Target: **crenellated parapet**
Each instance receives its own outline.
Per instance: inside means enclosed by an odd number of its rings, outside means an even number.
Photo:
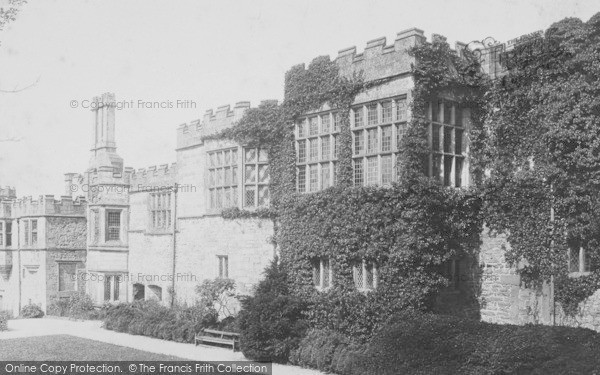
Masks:
[[[122,172],[115,172],[115,169],[108,167],[101,167],[99,168],[91,169],[87,171],[84,177],[88,184],[89,185],[112,185],[110,184],[119,185],[129,185],[130,181],[131,175],[134,171],[134,169],[130,167],[125,167]]]
[[[130,192],[147,191],[155,191],[168,189],[173,186],[177,181],[177,167],[176,162],[172,164],[164,164],[157,166],[153,166],[136,170],[131,174],[130,187]]]
[[[233,108],[229,105],[220,106],[215,110],[210,109],[206,111],[202,120],[197,120],[180,125],[177,130],[177,149],[181,149],[196,146],[202,144],[202,138],[208,135],[215,134],[231,126],[237,121],[242,118],[244,113],[250,108],[250,102],[244,101],[235,104]]]
[[[0,187],[0,200],[5,200],[16,199],[16,189],[13,187],[7,186],[5,187]]]
[[[340,50],[335,61],[339,65],[341,74],[347,77],[351,77],[355,73],[363,72],[363,77],[366,82],[411,72],[411,64],[414,63],[414,57],[410,56],[408,52],[413,47],[426,41],[423,30],[415,28],[411,28],[398,33],[393,44],[387,45],[385,37],[374,39],[368,42],[363,52],[358,54],[355,46]]]
[[[84,198],[78,198],[74,200],[71,196],[61,196],[60,199],[55,199],[54,195],[41,195],[38,199],[34,199],[30,196],[18,199],[12,202],[12,218],[18,218],[28,216],[60,216],[64,215],[69,216],[78,216],[85,217],[86,214],[87,202]]]

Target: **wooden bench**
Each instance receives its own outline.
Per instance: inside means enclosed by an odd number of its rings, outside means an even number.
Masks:
[[[239,334],[235,333],[215,330],[209,329],[204,329],[195,335],[195,343],[196,347],[199,343],[212,343],[217,344],[228,345],[232,346],[234,353],[239,346]]]

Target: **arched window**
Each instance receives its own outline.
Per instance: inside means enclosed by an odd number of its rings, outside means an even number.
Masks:
[[[162,288],[158,286],[154,285],[149,285],[148,288],[148,298],[149,300],[152,299],[160,301],[162,301]]]
[[[134,300],[144,300],[145,298],[145,287],[144,285],[139,283],[135,283],[134,285],[133,283],[133,296]]]

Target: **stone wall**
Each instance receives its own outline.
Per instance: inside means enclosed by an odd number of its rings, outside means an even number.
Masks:
[[[548,284],[544,285],[538,292],[522,286],[520,277],[515,268],[506,263],[505,254],[510,245],[507,241],[505,235],[493,235],[488,229],[484,229],[482,236],[482,243],[480,251],[480,265],[482,269],[480,302],[481,310],[481,319],[486,322],[505,324],[523,324],[530,323],[553,324],[554,306],[552,286]]]
[[[85,277],[77,277],[76,282],[76,289],[73,291],[59,291],[59,263],[74,263],[76,267],[75,277],[76,276],[85,271],[86,263],[86,253],[85,249],[80,250],[48,250],[45,257],[46,275],[46,303],[49,305],[57,301],[61,298],[65,298],[77,292],[85,292]]]
[[[71,249],[86,249],[86,237],[87,233],[86,222],[86,217],[79,217],[75,218],[71,217],[47,217],[46,242],[46,247],[52,249],[52,248]]]
[[[152,234],[136,232],[130,234],[129,268],[130,280],[131,285],[136,284],[140,284],[146,287],[159,287],[162,291],[162,301],[166,304],[170,304],[170,295],[168,292],[172,286],[173,264],[172,235],[168,234]],[[130,300],[133,300],[133,288],[130,288]],[[146,290],[146,297],[148,297],[148,290]]]
[[[579,304],[578,313],[574,316],[566,316],[563,311],[559,303],[557,303],[556,310],[556,324],[568,326],[589,328],[600,332],[600,290],[598,290],[589,298]]]
[[[218,276],[219,264],[218,255],[228,255],[229,271],[229,278],[235,280],[238,294],[248,294],[252,292],[253,288],[263,277],[263,272],[274,257],[274,247],[271,241],[273,233],[273,221],[262,219],[248,219],[226,220],[218,216],[193,219],[183,219],[178,221],[178,225],[176,261],[176,274],[187,275],[193,275],[195,278],[176,280],[176,294],[180,301],[192,302],[196,298],[195,287],[206,279],[213,279]]]

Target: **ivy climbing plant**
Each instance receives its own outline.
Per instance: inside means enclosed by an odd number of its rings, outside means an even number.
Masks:
[[[585,23],[578,19],[569,18],[554,24],[540,37],[533,42],[520,44],[504,58],[509,62],[507,73],[493,84],[486,98],[489,104],[485,129],[486,137],[480,162],[490,173],[482,187],[486,203],[487,224],[494,230],[506,233],[511,245],[507,252],[507,260],[517,267],[527,285],[537,287],[554,276],[555,284],[555,299],[562,304],[567,315],[576,313],[578,304],[600,288],[598,269],[594,270],[600,258],[600,68],[597,61],[600,54],[600,12]],[[574,250],[572,263],[578,263],[580,246],[585,249],[593,273],[576,278],[568,278],[569,248]]]
[[[243,118],[232,127],[212,137],[232,139],[247,146],[266,148],[269,152],[271,202],[270,215],[276,222],[275,240],[280,249],[282,266],[288,271],[294,293],[300,298],[309,302],[308,318],[313,326],[331,328],[365,339],[378,329],[391,314],[405,308],[431,309],[436,295],[449,283],[443,269],[449,260],[459,257],[474,259],[479,245],[481,200],[475,189],[457,190],[445,187],[423,174],[423,157],[429,153],[425,128],[425,110],[427,101],[441,92],[474,107],[479,117],[483,79],[475,60],[459,58],[442,38],[416,47],[411,51],[418,63],[412,68],[415,79],[412,108],[413,117],[402,140],[400,162],[403,166],[399,182],[387,187],[353,187],[352,140],[349,115],[356,95],[386,81],[365,82],[359,73],[349,77],[341,75],[338,66],[327,57],[316,58],[307,67],[300,65],[294,67],[285,75],[285,100],[280,104],[270,102],[248,110]],[[294,125],[301,116],[320,109],[325,105],[336,111],[340,120],[339,148],[336,186],[310,194],[296,194],[295,173]],[[358,292],[353,279],[353,267],[363,259],[378,264],[378,287],[370,293]],[[332,287],[324,292],[317,292],[313,286],[312,266],[315,258],[330,257],[335,276]],[[244,210],[224,210],[226,218],[249,217]],[[475,304],[475,296],[472,292],[469,303]]]

